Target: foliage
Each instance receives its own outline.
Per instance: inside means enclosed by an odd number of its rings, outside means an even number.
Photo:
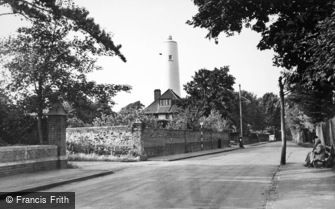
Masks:
[[[121,109],[118,113],[108,114],[103,114],[99,117],[96,117],[93,122],[93,126],[113,126],[124,125],[131,126],[136,120],[143,121],[148,116],[145,116],[142,112],[144,106],[140,101],[136,101],[138,102],[131,103]]]
[[[68,118],[67,121],[67,127],[71,128],[72,127],[82,127],[89,126],[83,122],[83,121],[76,117],[70,117],[72,118]]]
[[[264,113],[262,109],[262,107],[259,100],[256,95],[250,92],[246,91],[241,91],[242,109],[244,127],[248,129],[255,130],[264,130],[265,126],[264,121]],[[238,104],[235,105],[238,106]]]
[[[92,125],[95,126],[115,126],[116,124],[115,119],[115,115],[113,114],[109,115],[103,114],[99,117],[96,117],[93,121]]]
[[[0,102],[0,142],[1,146],[9,144],[9,145],[20,144],[38,144],[37,138],[34,135],[34,131],[36,127],[36,119],[30,116],[24,114],[20,108],[16,106],[2,102]]]
[[[34,22],[47,22],[63,20],[64,21],[71,22],[75,31],[79,31],[92,37],[99,45],[103,46],[104,50],[111,55],[118,55],[123,61],[127,61],[120,51],[121,45],[115,45],[112,40],[111,35],[104,30],[102,30],[100,26],[94,22],[93,18],[88,17],[89,13],[85,8],[81,8],[76,5],[70,0],[32,0],[34,1],[26,0],[0,0],[0,6],[8,7],[12,10],[12,14],[20,15]]]
[[[208,117],[204,117],[204,116],[199,119],[200,123],[202,123],[203,128],[207,130],[213,130],[211,131],[221,132],[230,128],[230,121],[223,118],[222,117],[218,111],[213,110]]]
[[[326,119],[332,118],[335,114],[335,58],[334,60],[335,53],[334,49],[335,45],[335,11],[331,17],[327,18],[319,23],[317,26],[318,32],[311,35],[300,43],[305,46],[307,53],[311,55],[308,60],[308,67],[299,73],[291,72],[286,72],[288,88],[291,92],[290,99],[298,104],[300,110],[301,110],[312,119],[314,123],[322,121]]]
[[[158,129],[163,128],[163,126],[164,124],[158,121],[156,117],[151,115],[146,115],[142,114],[139,116],[141,116],[139,120],[142,122],[144,128],[151,128]]]
[[[302,142],[307,140],[305,136],[311,136],[314,131],[314,126],[313,122],[311,118],[304,114],[304,112],[299,109],[299,105],[296,103],[290,100],[289,99],[285,108],[286,116],[285,118],[286,126],[289,130],[294,140],[298,143]],[[311,141],[311,137],[309,140]]]
[[[222,31],[229,36],[237,32],[241,32],[243,26],[250,27],[255,31],[262,34],[262,38],[258,46],[259,49],[273,49],[276,53],[274,61],[276,65],[289,69],[295,66],[304,65],[306,57],[303,51],[297,48],[297,43],[305,38],[311,32],[317,32],[316,26],[318,22],[330,16],[335,6],[333,0],[326,0],[322,1],[316,0],[298,0],[294,1],[288,0],[269,0],[265,1],[261,0],[218,0],[194,0],[193,2],[199,7],[198,12],[188,24],[198,27],[209,29],[208,38],[217,38]]]
[[[299,105],[304,105],[305,101],[313,100],[315,105],[320,97],[327,98],[323,102],[322,108],[315,109],[312,104],[311,109],[307,107],[301,108],[305,113],[317,121],[323,120],[332,117],[335,113],[327,110],[335,108],[333,99],[335,82],[334,79],[334,41],[335,15],[334,11],[335,5],[334,1],[330,0],[318,1],[320,0],[284,0],[280,1],[274,0],[232,0],[194,0],[194,2],[199,8],[198,13],[187,23],[194,26],[205,28],[210,30],[206,37],[218,39],[219,34],[223,32],[230,36],[242,31],[243,26],[250,27],[255,31],[262,34],[262,38],[258,45],[259,50],[272,49],[275,51],[274,64],[287,69],[284,73],[286,81],[286,87],[293,95],[299,97]],[[321,114],[313,114],[317,112]]]
[[[43,114],[43,109],[50,107],[52,104],[61,101],[68,101],[76,110],[76,116],[85,122],[90,122],[96,116],[92,104],[99,104],[98,106],[111,111],[110,107],[114,104],[111,99],[118,91],[128,91],[131,87],[123,85],[103,84],[97,84],[91,81],[87,81],[85,74],[101,68],[95,65],[96,60],[92,56],[106,55],[104,49],[96,45],[96,42],[91,37],[80,38],[76,35],[69,41],[70,32],[75,30],[73,26],[65,21],[61,21],[53,23],[34,22],[32,28],[20,28],[16,37],[7,39],[1,42],[0,56],[8,59],[4,66],[10,72],[12,80],[8,87],[12,92],[19,95],[32,109],[26,110],[38,113],[39,130],[41,125],[40,119]],[[92,115],[85,118],[87,112]]]
[[[307,44],[309,45],[308,52],[312,55],[309,59],[310,65],[304,73],[303,79],[307,79],[303,83],[313,82],[317,84],[313,85],[310,86],[317,86],[318,82],[328,82],[322,85],[330,85],[332,88],[332,90],[335,90],[335,67],[334,69],[335,61],[335,10],[332,15],[324,20],[317,25],[318,32],[307,39]],[[322,69],[322,72],[319,70]]]
[[[215,68],[211,71],[206,69],[201,69],[194,74],[193,80],[184,85],[184,89],[188,95],[188,96],[183,102],[182,106],[188,106],[190,112],[195,111],[195,115],[206,116],[210,115],[212,110],[217,110],[223,117],[227,117],[228,114],[231,108],[231,101],[233,97],[233,84],[235,83],[235,79],[229,72],[229,66],[223,66],[225,67]]]
[[[313,126],[311,122],[311,119],[307,116],[300,110],[299,111],[298,105],[292,102],[288,102],[290,103],[285,107],[286,115],[285,120],[288,126],[289,127],[293,127],[293,128],[301,130],[302,129],[307,128],[311,130],[313,130]]]
[[[140,101],[136,101],[136,102],[128,104],[128,105],[124,107],[119,111],[117,120],[119,124],[129,124],[133,123],[137,120],[139,120],[143,119],[144,116],[142,112],[144,107],[144,106]]]
[[[198,106],[193,100],[189,97],[182,99],[178,101],[177,102],[176,104],[178,108],[177,113],[173,115],[173,119],[168,124],[167,128],[174,129],[183,129],[200,130],[201,127],[200,122],[200,118],[205,117],[203,118],[209,117],[204,115],[204,111],[200,101]]]
[[[180,126],[185,126],[192,129],[199,129],[199,118],[207,118],[216,117],[218,124],[220,120],[231,127],[239,128],[240,124],[239,103],[239,94],[233,91],[233,86],[235,78],[229,74],[229,67],[226,66],[219,69],[216,68],[212,71],[202,69],[195,73],[193,80],[186,84],[184,87],[189,96],[181,100],[177,105],[183,109],[184,113],[179,113],[177,118],[173,122],[174,126],[178,122]],[[243,125],[245,129],[264,130],[268,125],[274,125],[274,120],[279,121],[279,115],[271,115],[275,109],[273,106],[270,111],[269,101],[262,101],[262,99],[258,99],[256,95],[246,91],[241,91],[243,116]],[[267,115],[269,121],[273,123],[267,124],[263,122]],[[264,112],[264,105],[267,105],[268,110]],[[278,105],[276,110],[278,111]]]
[[[179,108],[177,112],[173,115],[172,120],[168,122],[165,128],[167,129],[178,130],[195,129],[194,125],[192,125],[191,115],[189,111],[189,109],[184,110],[180,108]],[[197,124],[197,121],[196,122]]]
[[[260,100],[261,107],[264,114],[264,119],[265,127],[272,129],[280,130],[280,125],[281,127],[280,120],[280,101],[278,96],[272,93],[267,93],[263,95],[263,96]]]
[[[144,107],[144,106],[140,101],[136,101],[136,102],[131,103],[122,108],[121,107],[120,114],[125,114],[134,112],[138,111],[142,111]]]
[[[328,91],[325,89],[321,89],[309,90],[301,87],[297,87],[288,97],[289,101],[296,103],[297,108],[310,118],[311,122],[315,124],[333,116],[335,112],[335,106],[333,102],[333,95],[332,91]]]
[[[268,126],[265,122],[265,118],[267,113],[265,113],[264,108],[262,104],[262,98],[258,98],[257,96],[250,92],[243,90],[241,92],[242,111],[242,115],[243,129],[246,135],[249,131],[256,130],[263,131]],[[240,116],[239,99],[239,95],[236,91],[234,94],[232,109],[228,116],[231,125],[230,126],[240,131]]]
[[[201,126],[201,122],[202,124],[202,128],[209,130],[220,132],[224,130],[229,128],[230,124],[230,121],[223,118],[219,112],[214,110],[211,111],[210,115],[206,116],[193,115],[195,114],[191,112],[190,113],[190,109],[182,110],[180,109],[177,114],[174,115],[172,120],[170,121],[169,122],[165,128],[167,129],[180,130],[184,130],[188,129],[193,130],[200,130]]]

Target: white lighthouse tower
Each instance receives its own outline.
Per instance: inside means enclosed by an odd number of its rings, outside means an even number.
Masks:
[[[171,34],[166,41],[164,43],[164,49],[163,53],[165,65],[164,74],[164,86],[168,89],[172,89],[179,97],[180,95],[180,86],[179,71],[178,50],[177,42],[173,40]]]

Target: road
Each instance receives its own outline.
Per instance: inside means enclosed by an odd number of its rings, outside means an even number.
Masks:
[[[263,145],[257,146],[246,149],[172,162],[146,162],[132,163],[117,170],[114,174],[81,182],[74,183],[54,188],[47,191],[70,191],[76,193],[76,208],[84,209],[87,208],[140,208],[265,208],[266,203],[267,193],[271,187],[273,174],[277,170],[280,157],[280,143],[271,143]]]

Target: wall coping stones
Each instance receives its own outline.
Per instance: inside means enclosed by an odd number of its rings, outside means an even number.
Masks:
[[[11,151],[24,150],[28,150],[45,149],[53,149],[57,148],[57,145],[26,145],[22,146],[18,145],[13,145],[15,146],[0,146],[0,151]]]
[[[82,127],[70,128],[66,128],[67,131],[71,131],[72,132],[77,131],[81,131],[85,130],[85,131],[102,129],[106,129],[110,130],[117,129],[115,130],[120,129],[131,129],[127,126],[96,126],[94,127]]]

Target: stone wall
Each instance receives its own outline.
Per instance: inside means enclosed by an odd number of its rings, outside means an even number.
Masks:
[[[31,172],[39,170],[47,170],[56,169],[58,166],[58,149],[56,145],[31,145],[29,146],[12,146],[0,147],[0,176],[4,176],[26,172]]]
[[[228,146],[229,142],[229,136],[228,132],[203,132],[202,135],[200,131],[180,130],[152,129],[143,129],[142,132],[141,139],[144,153],[147,157],[160,156],[193,152],[204,150],[223,148]]]
[[[66,128],[67,142],[67,148],[69,152],[90,154],[91,153],[111,155],[118,155],[137,154],[135,155],[150,157],[176,154],[227,147],[229,143],[229,136],[228,132],[217,133],[215,132],[204,132],[202,137],[200,131],[180,130],[174,130],[142,128],[141,124],[135,125],[131,128],[125,126],[105,127],[93,127],[71,128]]]
[[[33,172],[43,170],[50,170],[60,168],[67,168],[67,160],[65,142],[66,114],[63,107],[59,104],[55,104],[47,115],[47,145],[37,145],[15,146],[4,146],[0,147],[0,176],[10,175],[22,173],[27,172]]]
[[[74,153],[81,153],[90,154],[92,153],[104,155],[125,155],[133,153],[140,153],[140,135],[136,135],[134,129],[124,126],[113,126],[105,127],[91,127],[69,128],[66,129],[66,135],[67,151]]]

